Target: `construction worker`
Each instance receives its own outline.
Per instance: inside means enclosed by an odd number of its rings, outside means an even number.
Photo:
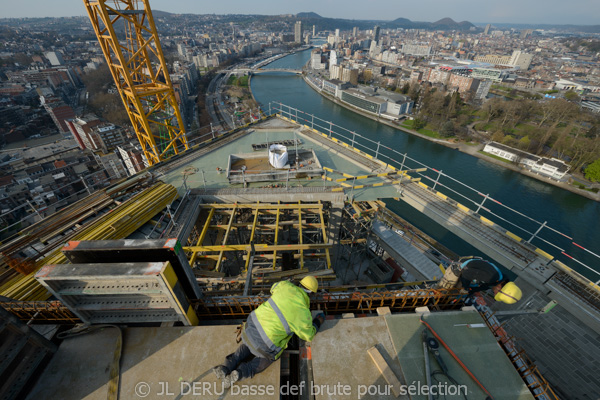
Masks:
[[[307,276],[300,281],[300,287],[288,281],[280,281],[271,287],[271,297],[250,314],[241,331],[241,337],[242,343],[235,352],[227,356],[224,363],[213,368],[214,372],[218,379],[224,379],[224,387],[229,387],[234,383],[242,379],[251,378],[256,374],[261,372],[281,356],[289,341],[294,334],[304,341],[312,341],[324,320],[324,314],[320,313],[312,320],[308,293],[316,293],[318,289],[318,280],[313,276]]]
[[[475,293],[489,289],[493,291],[495,300],[503,302],[507,304],[513,304],[521,299],[522,293],[519,287],[508,279],[497,266],[490,262],[477,257],[473,257],[464,262],[453,263],[446,271],[442,279],[438,285],[443,288],[449,288],[456,287],[460,284],[464,290],[468,291],[469,297]],[[469,300],[464,303],[470,303]]]

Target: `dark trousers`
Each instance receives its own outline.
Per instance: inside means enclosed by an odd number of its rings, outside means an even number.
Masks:
[[[224,365],[230,374],[232,371],[237,369],[240,374],[240,379],[251,378],[256,374],[261,372],[274,362],[268,359],[254,356],[246,345],[242,343],[235,352],[227,356]]]

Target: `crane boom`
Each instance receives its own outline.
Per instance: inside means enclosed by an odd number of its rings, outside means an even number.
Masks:
[[[189,148],[182,120],[148,0],[83,0],[109,68],[124,105],[149,165],[153,165]]]

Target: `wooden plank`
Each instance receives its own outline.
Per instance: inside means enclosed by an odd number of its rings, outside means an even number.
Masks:
[[[397,377],[383,357],[377,348],[378,347],[374,346],[368,350],[368,353],[371,357],[377,368],[380,372],[386,381],[392,388],[393,393],[396,397],[400,396],[401,392],[401,384]]]
[[[225,209],[232,209],[235,207],[239,209],[246,208],[257,208],[261,210],[269,210],[292,209],[298,209],[298,203],[281,204],[255,203],[245,204],[241,204],[202,204],[201,206],[202,208]],[[322,209],[323,205],[321,204],[307,204],[302,204],[302,208],[309,209]]]
[[[225,277],[225,273],[221,272],[214,271],[210,271],[199,269],[194,269],[193,273],[197,276],[202,277],[202,276],[207,277]]]
[[[329,249],[333,247],[333,244],[314,243],[316,244],[310,244],[283,244],[277,245],[259,244],[255,245],[256,252],[268,252],[292,250],[300,250]],[[196,252],[209,252],[232,251],[247,251],[250,246],[249,244],[245,244],[241,245],[225,245],[203,246],[185,246],[183,247],[185,251]]]

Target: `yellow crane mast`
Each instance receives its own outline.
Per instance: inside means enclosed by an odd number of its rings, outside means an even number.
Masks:
[[[153,165],[189,148],[182,120],[148,0],[83,0],[108,65],[148,163]]]

